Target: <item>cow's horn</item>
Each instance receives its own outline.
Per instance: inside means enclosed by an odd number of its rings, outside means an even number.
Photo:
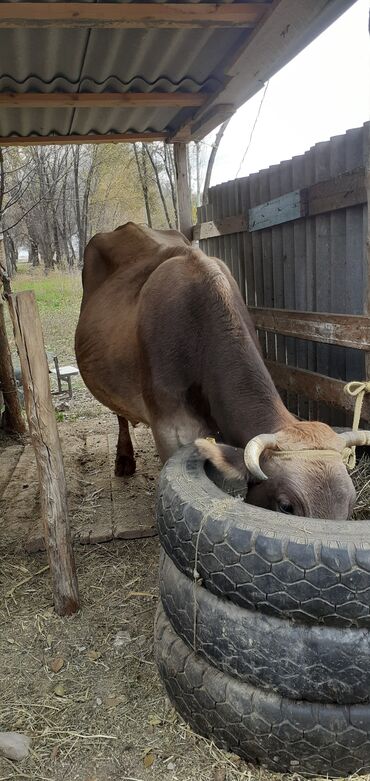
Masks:
[[[256,478],[261,481],[269,479],[261,469],[259,463],[260,456],[264,450],[268,448],[273,449],[277,449],[277,438],[275,434],[263,434],[255,437],[249,441],[244,450],[244,458],[245,464],[249,472]]]
[[[344,444],[345,447],[364,446],[370,446],[370,431],[359,430],[361,431],[351,431],[343,433],[339,435]]]

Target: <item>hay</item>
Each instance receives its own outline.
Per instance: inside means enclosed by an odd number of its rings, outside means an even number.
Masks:
[[[367,455],[363,455],[357,464],[351,475],[356,491],[357,496],[353,515],[353,519],[358,520],[363,520],[370,519],[370,459]]]

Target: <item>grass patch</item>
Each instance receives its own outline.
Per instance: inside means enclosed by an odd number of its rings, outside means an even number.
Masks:
[[[64,274],[60,272],[52,272],[46,276],[40,272],[34,272],[34,274],[17,274],[12,281],[12,285],[15,292],[30,290],[34,291],[40,312],[48,313],[58,311],[78,311],[80,304],[82,292],[81,277],[80,273],[70,274]]]

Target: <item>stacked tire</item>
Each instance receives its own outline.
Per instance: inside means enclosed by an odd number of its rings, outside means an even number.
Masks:
[[[171,701],[196,732],[213,739],[217,745],[276,771],[336,776],[370,772],[370,523],[366,521],[337,522],[293,517],[258,509],[221,490],[207,474],[206,466],[191,446],[180,450],[163,468],[158,493],[157,518],[161,545],[160,582],[161,598],[156,617],[155,648],[157,665]]]

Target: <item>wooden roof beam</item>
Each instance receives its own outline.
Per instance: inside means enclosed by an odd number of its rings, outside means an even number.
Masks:
[[[112,134],[105,135],[101,134],[75,135],[64,136],[60,135],[40,136],[35,135],[24,137],[13,136],[7,137],[0,137],[0,147],[7,146],[27,146],[50,145],[84,144],[119,143],[151,142],[156,141],[165,141],[168,134],[159,132]]]
[[[171,140],[199,140],[221,124],[225,106],[232,106],[234,111],[261,89],[268,79],[283,67],[353,4],[355,0],[295,0],[275,0],[270,6],[265,7],[265,12],[255,28],[234,54],[232,59],[224,68],[225,85],[212,95],[203,107],[199,108],[191,118],[176,133]]]
[[[128,3],[60,2],[0,2],[0,28],[155,28],[198,28],[234,27],[254,28],[270,6],[269,2],[251,3]]]
[[[153,107],[157,108],[166,107],[178,108],[189,107],[198,107],[203,105],[209,96],[204,93],[190,93],[180,92],[166,93],[153,91],[148,93],[131,92],[77,93],[58,92],[48,93],[16,93],[12,92],[0,93],[0,108],[90,108],[112,108]]]

